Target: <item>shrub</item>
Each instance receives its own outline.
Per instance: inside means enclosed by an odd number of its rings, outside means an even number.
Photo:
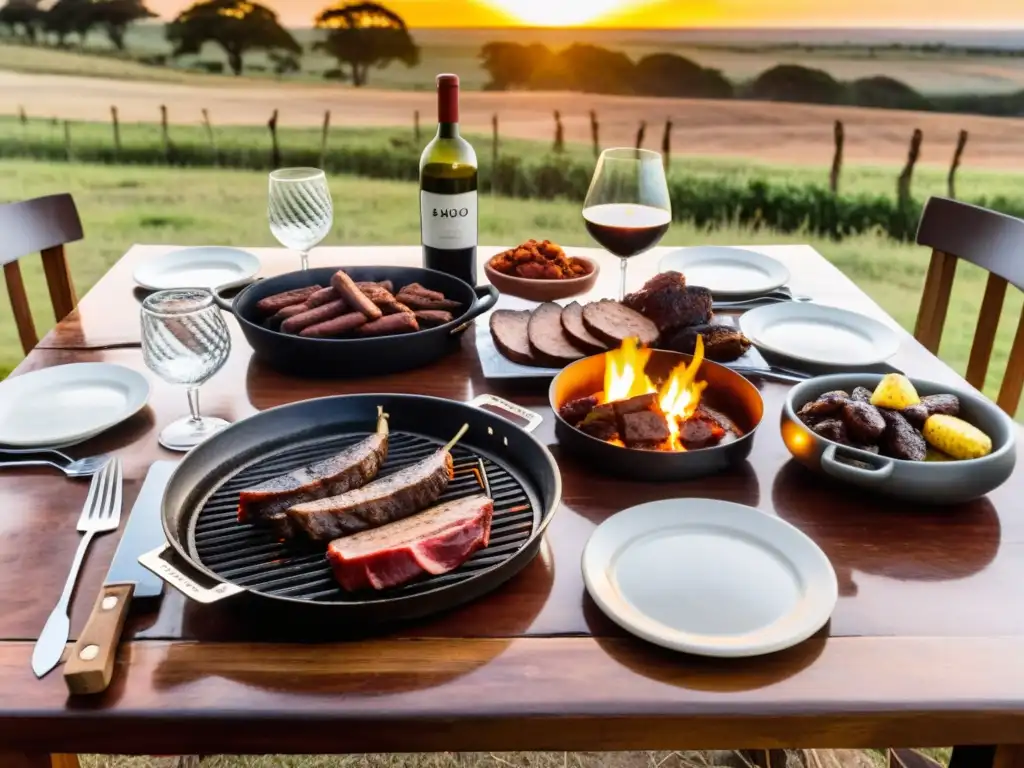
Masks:
[[[857,80],[851,83],[849,87],[850,101],[857,106],[896,109],[919,110],[928,110],[932,108],[930,102],[913,88],[898,80],[884,76],[877,76]]]
[[[825,71],[796,65],[783,64],[772,68],[761,74],[752,84],[751,93],[754,98],[775,101],[829,104],[836,104],[842,102],[844,95],[843,85]]]
[[[733,97],[733,86],[719,71],[704,68],[689,59],[673,54],[659,53],[646,56],[636,64],[634,79],[634,91],[639,94],[652,96],[726,99]]]

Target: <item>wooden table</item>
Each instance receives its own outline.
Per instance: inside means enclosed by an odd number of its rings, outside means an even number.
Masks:
[[[231,318],[235,342],[228,364],[203,389],[203,412],[234,420],[275,405],[321,395],[373,391],[426,393],[465,401],[485,391],[515,400],[545,416],[537,437],[552,448],[563,470],[564,496],[539,558],[499,591],[466,607],[374,640],[302,644],[285,628],[217,607],[196,606],[169,588],[158,613],[131,617],[134,641],[121,646],[114,685],[102,698],[70,701],[58,671],[37,682],[28,666],[33,642],[60,592],[78,539],[74,527],[87,487],[43,471],[5,472],[0,478],[0,751],[23,756],[83,752],[150,753],[327,753],[371,751],[558,750],[1004,745],[995,753],[1000,766],[1023,765],[1024,688],[1024,467],[986,500],[953,508],[922,508],[871,497],[811,474],[792,464],[775,425],[787,387],[763,383],[766,414],[747,465],[702,481],[662,485],[625,482],[600,476],[558,450],[544,383],[503,385],[483,379],[470,331],[456,354],[409,374],[354,381],[309,381],[278,374],[257,362]],[[579,564],[583,543],[595,526],[619,509],[648,500],[679,496],[715,497],[749,504],[796,524],[824,548],[839,575],[840,598],[830,625],[802,645],[766,658],[716,661],[666,652],[629,637],[604,617],[585,594]],[[132,297],[132,268],[164,247],[134,247],[17,369],[16,374],[75,361],[111,361],[145,372],[154,384],[150,406],[141,414],[76,451],[115,451],[125,460],[125,510],[129,510],[151,461],[175,457],[157,446],[158,428],[187,411],[184,392],[148,375],[139,350],[138,304]],[[845,277],[807,246],[764,248],[789,265],[794,290],[893,322]],[[72,637],[81,629],[118,542],[115,534],[94,543],[73,602]],[[315,251],[313,265],[419,262],[418,248],[352,248]],[[916,377],[960,380],[902,331],[903,347],[893,362]],[[298,257],[275,250],[257,250],[268,274],[294,269]],[[632,261],[630,279],[637,285],[656,270],[658,251]],[[598,253],[604,268],[596,293],[614,294],[617,266]],[[993,752],[982,750],[964,764],[989,765]]]

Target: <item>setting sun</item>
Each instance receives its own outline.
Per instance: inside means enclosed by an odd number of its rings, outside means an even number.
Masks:
[[[537,26],[575,26],[587,24],[617,10],[625,8],[630,4],[630,0],[557,0],[485,0],[486,4],[500,10],[522,24]]]

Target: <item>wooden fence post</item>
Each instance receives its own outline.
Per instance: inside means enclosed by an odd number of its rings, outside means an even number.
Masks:
[[[497,172],[499,152],[499,118],[496,112],[492,117],[492,147],[491,170],[491,190],[494,191],[496,186],[494,181],[497,176]]]
[[[320,163],[319,168],[326,169],[326,164],[331,118],[331,111],[326,109],[324,116],[322,131],[320,157]]]
[[[948,197],[952,199],[956,199],[955,186],[955,176],[960,166],[962,155],[968,140],[968,132],[965,130],[960,130],[956,147],[947,180]]]
[[[923,134],[920,129],[915,129],[910,144],[907,162],[898,179],[897,186],[897,197],[900,208],[905,209],[911,201],[911,194],[910,190],[913,172],[915,166],[919,158]]]
[[[277,133],[278,111],[276,108],[267,124],[271,134],[272,144],[271,164],[272,170],[280,168],[281,164],[281,159]]]
[[[117,107],[112,105],[111,110],[115,154],[120,157],[121,151],[121,140]]]
[[[168,112],[166,105],[161,105],[160,109],[161,113],[161,127],[165,162],[169,164],[171,160],[171,144],[169,135]]]
[[[203,121],[209,143],[211,148],[214,164],[215,166],[219,165],[219,154],[211,121],[207,109],[203,107],[202,111]]]
[[[561,153],[564,151],[564,129],[561,118],[560,112],[556,110],[554,113],[555,127],[555,138],[553,148],[554,152]]]
[[[664,130],[662,142],[662,149],[663,161],[665,169],[668,170],[670,165],[671,147],[671,137],[673,126],[672,120],[667,118]]]
[[[26,125],[28,121],[27,114],[23,106],[19,105],[19,119],[22,125]]]
[[[646,131],[646,121],[641,121],[636,137],[636,149],[642,148],[644,142]]]
[[[843,121],[836,120],[834,126],[834,131],[835,151],[829,179],[830,189],[834,195],[838,193],[840,176],[842,168],[844,143],[845,138]]]
[[[419,110],[414,110],[414,139],[418,146],[421,140],[421,135],[420,114]]]
[[[67,119],[64,122],[64,130],[65,148],[66,158],[69,163],[72,159],[71,123]]]
[[[600,154],[599,127],[599,123],[596,111],[592,110],[591,109],[590,114],[591,138],[592,136],[593,152],[596,159]]]

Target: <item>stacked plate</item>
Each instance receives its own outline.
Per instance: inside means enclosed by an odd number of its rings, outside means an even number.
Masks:
[[[715,299],[736,300],[749,299],[768,295],[786,285],[790,279],[790,273],[782,263],[761,253],[741,248],[718,246],[701,246],[681,249],[672,252],[663,257],[659,265],[659,272],[676,271],[685,274],[688,285],[701,286],[711,291]]]
[[[230,284],[240,284],[253,279],[260,269],[260,263],[254,255],[240,249],[217,246],[204,246],[175,250],[144,261],[135,269],[134,280],[143,288],[154,291],[184,288],[203,288],[209,290]]]
[[[23,449],[63,447],[85,441],[126,420],[140,411],[148,400],[150,389],[147,379],[139,373],[123,366],[104,363],[76,363],[48,368],[8,378],[0,383],[0,447]]]

